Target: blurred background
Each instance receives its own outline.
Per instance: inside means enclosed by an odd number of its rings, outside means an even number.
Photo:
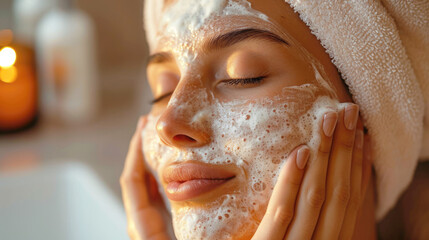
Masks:
[[[0,239],[27,239],[24,233],[15,233],[9,215],[19,215],[18,221],[26,232],[36,231],[24,226],[27,215],[41,214],[32,210],[39,209],[38,200],[43,208],[58,206],[44,221],[39,215],[38,222],[49,221],[56,222],[61,221],[64,229],[70,229],[71,224],[80,224],[61,216],[59,221],[57,215],[67,215],[66,211],[58,212],[73,205],[76,212],[93,208],[87,203],[93,201],[96,206],[109,201],[115,205],[121,218],[120,228],[124,227],[119,180],[130,139],[135,129],[138,117],[149,111],[149,102],[152,96],[145,80],[145,62],[148,54],[143,27],[143,0],[116,1],[112,0],[0,0]],[[100,238],[82,230],[83,235],[65,236],[65,230],[57,235],[40,234],[40,239],[110,239],[107,237]],[[89,196],[88,192],[98,192],[90,187],[98,188],[111,200]],[[80,194],[78,203],[70,200]],[[108,208],[100,208],[100,212],[109,212]],[[39,230],[43,232],[46,226],[40,225]],[[39,239],[34,232],[31,239]],[[66,196],[60,199],[55,197],[62,194]],[[74,186],[78,178],[81,185]],[[106,225],[101,229],[112,228]],[[87,183],[89,189],[83,190]],[[81,179],[89,179],[88,183]]]

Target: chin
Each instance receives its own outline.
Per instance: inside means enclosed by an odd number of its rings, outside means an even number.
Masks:
[[[198,239],[215,239],[219,240],[228,239],[251,239],[264,215],[268,199],[261,201],[260,196],[251,197],[237,194],[222,195],[217,201],[201,204],[196,204],[192,203],[179,206],[172,205],[172,214],[174,230],[176,236],[178,240]]]
[[[230,181],[231,184],[225,184],[199,198],[193,199],[186,201],[170,201],[173,224],[175,234],[178,240],[199,239],[214,239],[218,240],[229,239],[251,239],[260,223],[265,213],[269,198],[271,196],[275,181],[270,181],[262,188],[256,188],[249,179],[245,178],[243,174]],[[248,178],[253,178],[250,174]]]

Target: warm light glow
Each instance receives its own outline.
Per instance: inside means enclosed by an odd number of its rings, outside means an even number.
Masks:
[[[0,68],[0,81],[2,81],[6,83],[11,83],[15,81],[17,77],[17,71],[16,67],[12,66],[10,67],[4,68]]]
[[[6,68],[10,67],[15,63],[16,59],[16,53],[13,48],[8,47],[4,47],[0,52],[0,67]]]

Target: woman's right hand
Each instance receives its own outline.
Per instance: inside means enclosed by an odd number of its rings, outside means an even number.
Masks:
[[[271,197],[265,214],[252,240],[270,239],[352,239],[359,209],[365,195],[369,179],[371,164],[367,150],[369,143],[364,144],[363,124],[358,119],[358,106],[350,103],[345,109],[338,112],[331,112],[324,115],[321,131],[321,141],[316,157],[306,169],[306,163],[309,158],[310,152],[307,146],[300,146],[291,153],[288,160],[282,169]]]
[[[124,168],[120,180],[124,204],[128,222],[128,234],[132,240],[165,240],[170,239],[162,214],[162,204],[156,204],[156,200],[161,201],[159,195],[156,191],[156,183],[153,177],[149,175],[145,168],[143,159],[141,137],[141,133],[146,123],[146,117],[141,117],[131,141],[126,159]]]

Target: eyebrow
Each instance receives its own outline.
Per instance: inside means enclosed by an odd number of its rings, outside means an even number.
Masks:
[[[269,31],[259,29],[251,28],[247,28],[245,29],[241,29],[229,32],[212,38],[203,45],[203,50],[206,52],[212,50],[220,49],[229,47],[245,40],[260,39],[277,43],[283,44],[287,46],[291,46],[288,42],[276,34]],[[149,56],[148,63],[147,65],[167,62],[173,60],[173,56],[167,52],[160,52]]]
[[[258,29],[252,28],[242,29],[233,31],[220,35],[209,40],[203,47],[204,50],[209,50],[225,48],[246,40],[261,39],[282,44],[289,46],[289,43],[283,39],[279,36],[269,31],[265,30]]]
[[[160,52],[149,56],[149,57],[147,61],[147,65],[161,63],[167,62],[173,60],[173,56],[170,53],[166,52]]]

